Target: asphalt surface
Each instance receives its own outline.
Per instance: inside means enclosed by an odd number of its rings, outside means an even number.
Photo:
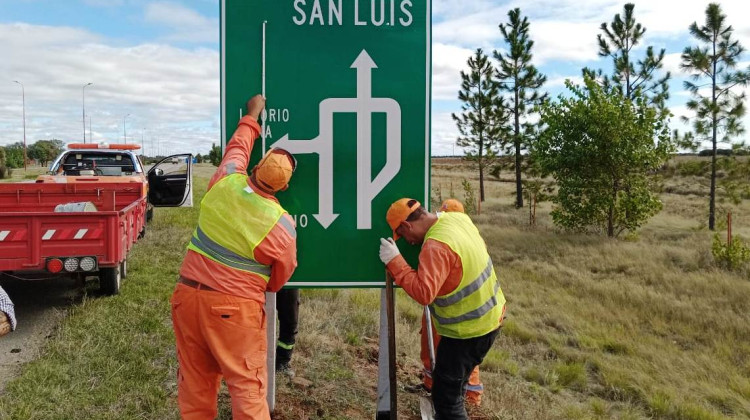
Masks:
[[[37,358],[43,349],[46,342],[52,335],[62,319],[66,316],[68,309],[74,304],[80,300],[83,295],[82,285],[77,280],[66,278],[26,281],[0,276],[0,284],[9,295],[15,306],[16,317],[18,322],[16,330],[0,338],[0,393],[4,389],[8,382],[19,374],[24,364]]]

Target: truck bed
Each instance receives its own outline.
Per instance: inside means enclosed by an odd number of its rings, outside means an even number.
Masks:
[[[48,257],[95,256],[100,267],[115,266],[124,259],[132,244],[136,242],[145,222],[146,201],[141,194],[140,186],[132,183],[98,183],[94,184],[74,183],[9,183],[0,185],[0,271],[32,271],[43,270]],[[55,212],[55,207],[60,204],[87,201],[93,203],[98,211],[86,212]]]

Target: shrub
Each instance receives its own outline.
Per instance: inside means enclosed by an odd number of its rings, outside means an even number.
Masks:
[[[735,236],[731,239],[731,243],[722,243],[718,233],[713,236],[712,251],[715,261],[724,267],[732,270],[737,269],[746,264],[750,259],[750,249],[739,236]]]
[[[474,189],[471,184],[467,179],[463,179],[462,184],[464,191],[464,206],[466,214],[477,214],[476,195]]]

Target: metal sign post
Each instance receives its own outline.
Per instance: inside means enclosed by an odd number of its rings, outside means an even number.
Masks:
[[[380,325],[378,367],[377,407],[376,420],[397,420],[397,394],[395,344],[395,298],[392,278],[386,273],[386,288],[381,291]]]

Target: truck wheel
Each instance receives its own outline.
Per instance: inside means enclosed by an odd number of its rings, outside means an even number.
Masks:
[[[147,209],[146,216],[146,222],[149,223],[153,218],[154,207],[148,206],[151,207]]]
[[[100,287],[100,291],[106,295],[110,296],[119,294],[119,292],[122,280],[120,266],[114,267],[100,268],[99,275]]]
[[[122,279],[127,278],[128,270],[127,259],[124,259],[120,265],[120,271]]]

